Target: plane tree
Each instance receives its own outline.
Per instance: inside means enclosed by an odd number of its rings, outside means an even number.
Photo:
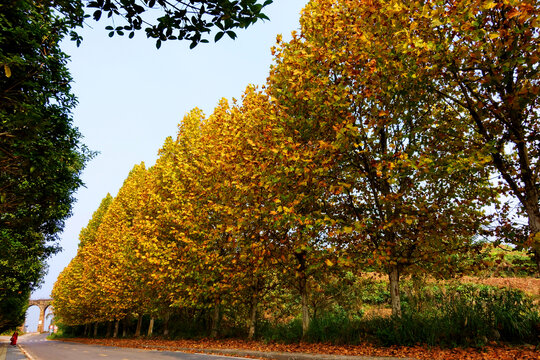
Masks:
[[[344,249],[346,256],[387,273],[390,281],[393,314],[400,316],[399,279],[401,275],[457,263],[451,261],[451,254],[460,254],[474,247],[474,238],[488,221],[483,208],[494,199],[488,180],[485,157],[464,150],[476,144],[467,137],[469,128],[462,126],[450,126],[449,121],[462,114],[450,107],[426,86],[426,80],[414,72],[415,59],[388,56],[393,50],[392,38],[394,29],[387,25],[387,15],[380,4],[372,1],[312,1],[307,7],[301,19],[302,33],[293,35],[293,40],[276,48],[276,64],[270,77],[269,92],[291,117],[288,131],[304,144],[319,147],[319,161],[325,158],[333,159],[332,166],[320,167],[319,179],[324,179],[330,191],[321,199],[325,223],[330,223],[328,240]],[[397,28],[408,21],[404,18]]]
[[[399,55],[415,61],[414,71],[425,79],[428,90],[438,94],[461,115],[451,121],[454,126],[466,126],[470,129],[466,136],[477,145],[470,149],[489,157],[492,170],[499,178],[498,188],[500,193],[518,200],[520,214],[527,219],[524,236],[520,236],[519,225],[504,221],[502,241],[510,241],[532,252],[540,274],[540,172],[539,168],[540,146],[540,123],[538,118],[540,45],[538,16],[540,9],[538,1],[497,1],[464,0],[460,1],[429,1],[421,3],[386,4],[383,11],[394,21],[386,21],[395,34],[391,40]],[[509,217],[508,207],[500,207],[499,213],[503,219]],[[399,30],[394,26],[406,18],[410,24]],[[387,52],[383,55],[387,58],[394,55]]]
[[[52,290],[53,306],[55,310],[55,315],[60,323],[67,325],[78,325],[94,323],[100,320],[101,310],[99,307],[99,302],[94,300],[100,295],[94,278],[89,278],[86,259],[93,253],[99,227],[102,222],[113,199],[111,195],[108,194],[101,202],[99,207],[93,214],[86,227],[81,230],[79,236],[79,247],[76,255],[59,275]]]

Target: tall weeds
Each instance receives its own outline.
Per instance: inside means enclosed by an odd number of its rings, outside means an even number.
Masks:
[[[482,346],[491,341],[501,341],[515,343],[530,343],[537,344],[539,338],[540,316],[530,297],[516,289],[501,289],[483,285],[461,285],[433,286],[403,293],[403,313],[401,318],[391,317],[378,317],[364,318],[359,314],[350,314],[338,308],[323,314],[312,321],[307,336],[304,340],[312,342],[329,342],[339,344],[353,344],[365,341],[374,341],[386,345],[407,345],[422,344],[446,346]],[[267,323],[259,335],[265,340],[290,342],[300,340],[301,330],[296,319],[289,323],[272,327]]]

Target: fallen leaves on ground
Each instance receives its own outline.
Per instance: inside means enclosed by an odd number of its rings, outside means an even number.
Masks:
[[[149,348],[163,350],[178,350],[190,349],[195,350],[212,349],[231,349],[250,350],[268,352],[281,352],[344,355],[355,356],[389,356],[407,358],[438,360],[490,360],[494,359],[503,360],[540,360],[540,352],[536,350],[534,346],[514,346],[494,345],[481,348],[465,348],[443,349],[435,347],[420,346],[406,347],[379,347],[369,344],[351,345],[312,344],[306,343],[288,344],[268,343],[237,339],[228,339],[216,340],[212,339],[190,340],[131,339],[101,339],[73,338],[62,340],[99,345],[136,348]]]

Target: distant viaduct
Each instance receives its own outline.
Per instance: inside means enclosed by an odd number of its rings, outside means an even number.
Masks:
[[[52,300],[53,299],[41,299],[37,300],[29,300],[29,307],[34,306],[34,305],[39,307],[40,311],[39,319],[38,323],[37,332],[39,332],[40,333],[44,331],[45,315],[46,310],[51,306]],[[24,330],[25,323],[23,323],[21,327],[22,330]]]

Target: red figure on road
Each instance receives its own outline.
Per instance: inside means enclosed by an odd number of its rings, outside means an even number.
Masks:
[[[14,346],[15,346],[18,338],[18,334],[17,331],[15,331],[10,339],[11,343],[10,344]]]

